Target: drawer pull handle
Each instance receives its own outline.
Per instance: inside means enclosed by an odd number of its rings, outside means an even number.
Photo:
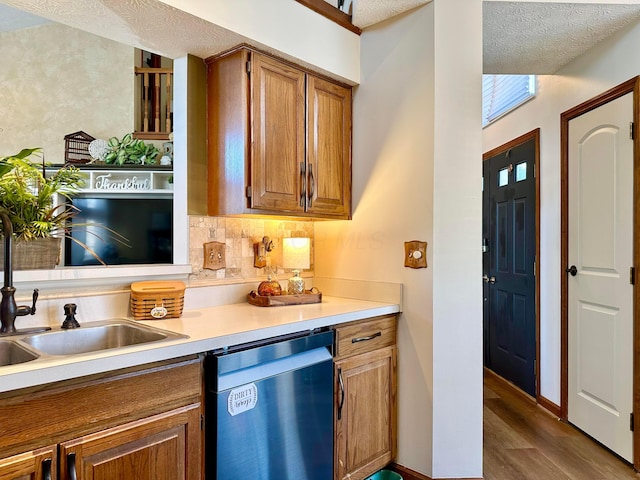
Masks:
[[[51,458],[47,458],[42,461],[42,470],[43,480],[52,480],[52,475],[51,470],[52,464],[52,460]]]
[[[306,172],[305,163],[301,161],[300,166],[300,188],[301,188],[299,204],[300,204],[300,207],[305,208],[306,204]]]
[[[352,344],[355,343],[372,340],[373,339],[382,335],[382,332],[378,332],[374,334],[369,336],[363,337],[353,338],[352,340]]]
[[[310,208],[312,207],[313,197],[315,193],[315,181],[312,168],[313,164],[309,164],[308,169],[309,167],[309,178],[310,184],[308,188],[308,207]]]
[[[339,368],[338,371],[338,380],[340,388],[341,394],[340,401],[338,406],[337,419],[341,420],[342,415],[342,411],[344,404],[345,396],[345,392],[341,368]]]

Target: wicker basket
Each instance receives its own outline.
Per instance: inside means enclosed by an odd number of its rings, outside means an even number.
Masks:
[[[131,286],[131,297],[130,306],[134,319],[139,320],[148,320],[166,318],[176,318],[181,316],[184,305],[184,298],[185,286],[183,282],[177,281],[145,281],[141,282],[134,282]]]

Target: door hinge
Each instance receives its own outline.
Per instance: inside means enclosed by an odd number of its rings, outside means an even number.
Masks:
[[[537,361],[538,360],[534,359],[533,364],[533,370],[534,378],[537,374]]]
[[[248,60],[246,63],[246,72],[249,76],[251,72],[251,60]]]
[[[635,269],[634,267],[630,267],[630,274],[629,281],[631,285],[635,285]]]
[[[635,129],[634,122],[629,122],[629,138],[632,140],[636,139],[635,138]]]
[[[247,198],[251,198],[252,196],[252,188],[251,186],[247,186],[246,189],[246,194]]]
[[[634,412],[630,413],[630,423],[629,428],[630,426],[630,431],[634,431]]]
[[[201,431],[204,431],[205,425],[205,421],[204,416],[202,413],[200,417],[201,423],[200,422]]]

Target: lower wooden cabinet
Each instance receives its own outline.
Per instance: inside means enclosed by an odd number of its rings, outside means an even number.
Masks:
[[[169,480],[196,479],[200,477],[189,472],[198,472],[200,445],[200,405],[192,405],[110,429],[60,444],[60,471],[66,473],[69,479],[79,478],[97,480],[131,479],[142,480]]]
[[[50,446],[0,459],[0,480],[55,480],[57,477],[57,449],[55,445]]]
[[[195,357],[144,366],[25,390],[0,396],[0,480],[134,480],[202,480],[202,394],[201,361]]]
[[[395,344],[395,316],[385,316],[336,328],[338,349],[335,364],[335,376],[336,382],[334,479],[339,480],[347,479],[354,480],[365,479],[391,462],[396,455],[396,392],[397,350]]]

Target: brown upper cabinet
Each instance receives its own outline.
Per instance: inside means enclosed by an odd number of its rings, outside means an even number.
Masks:
[[[348,219],[351,215],[351,88],[325,79],[296,66],[245,47],[241,47],[222,55],[208,59],[208,140],[209,174],[208,210],[210,215],[262,214],[321,218]]]

